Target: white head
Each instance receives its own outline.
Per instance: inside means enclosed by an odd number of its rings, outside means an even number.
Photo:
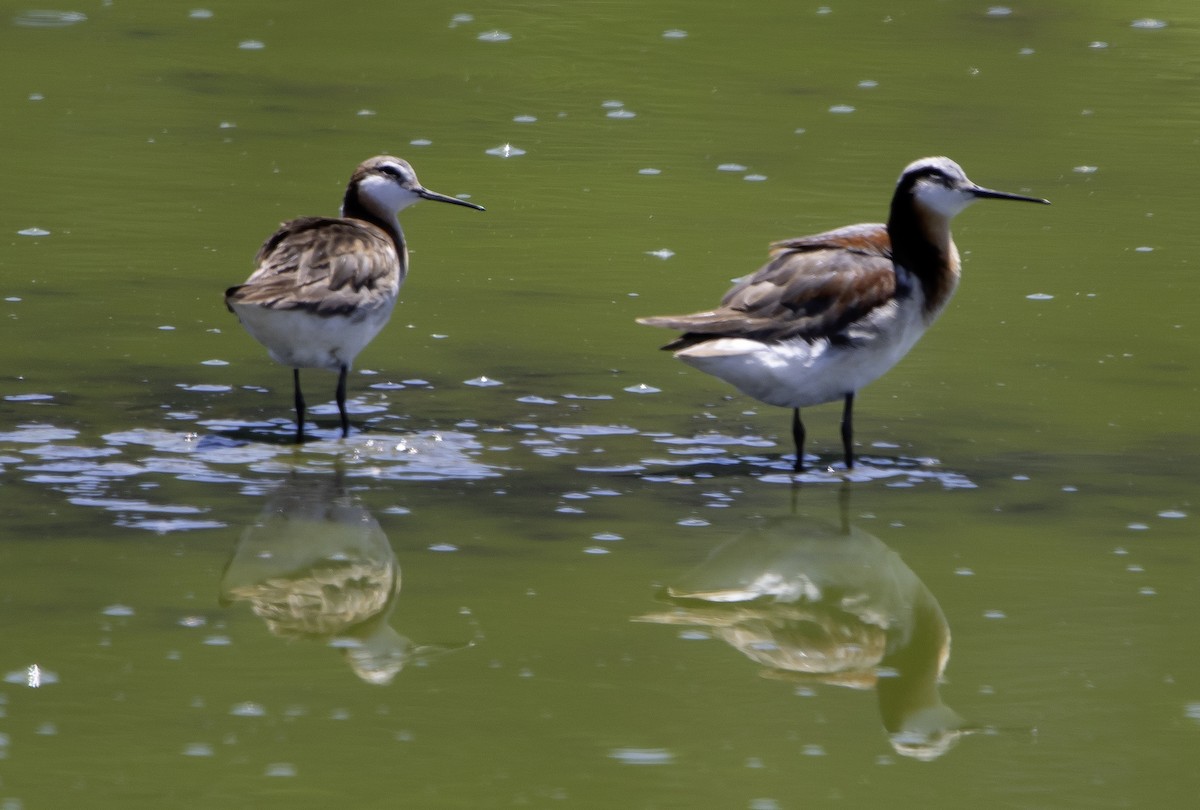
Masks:
[[[437,193],[423,187],[418,180],[413,169],[407,161],[388,155],[382,155],[371,158],[359,165],[351,178],[342,207],[343,216],[351,216],[356,203],[385,221],[393,221],[401,210],[423,199],[456,204],[484,211],[482,206],[467,201]]]
[[[913,162],[904,169],[898,181],[893,205],[904,199],[910,199],[913,206],[923,212],[949,220],[978,199],[1007,199],[1048,204],[1047,200],[983,188],[970,181],[958,164],[946,157],[927,157]]]

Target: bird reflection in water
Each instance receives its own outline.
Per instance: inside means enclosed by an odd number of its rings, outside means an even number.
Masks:
[[[950,654],[950,630],[936,598],[897,554],[876,538],[845,521],[840,528],[806,518],[790,517],[767,521],[717,548],[707,560],[678,583],[665,589],[659,598],[673,606],[668,610],[635,618],[639,621],[703,628],[763,667],[763,677],[876,690],[882,722],[896,753],[921,760],[934,760],[950,750],[969,729],[964,718],[942,702],[938,686]]]
[[[272,492],[257,520],[244,531],[222,578],[220,594],[222,605],[245,601],[275,636],[323,641],[342,650],[350,669],[365,682],[385,686],[408,664],[474,644],[447,646],[417,645],[396,631],[388,622],[402,584],[399,563],[379,523],[344,484],[340,471],[333,473],[295,473]]]

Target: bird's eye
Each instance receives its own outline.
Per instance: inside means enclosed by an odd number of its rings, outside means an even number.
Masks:
[[[384,163],[378,166],[380,172],[389,176],[400,182],[411,182],[413,178],[410,173],[403,167],[399,165],[391,163]]]

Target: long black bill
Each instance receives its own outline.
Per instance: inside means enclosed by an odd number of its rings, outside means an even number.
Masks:
[[[450,203],[467,207],[482,211],[486,210],[483,206],[464,200],[458,198],[445,195],[432,191],[423,187],[420,187],[414,191],[422,198],[431,201]]]
[[[1050,201],[1045,199],[1027,196],[1006,192],[988,189],[977,186],[972,189],[972,194],[978,198],[989,199],[1003,199],[1029,202],[1049,205]]]

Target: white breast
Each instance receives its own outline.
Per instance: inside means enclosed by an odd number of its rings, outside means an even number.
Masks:
[[[249,333],[266,347],[274,360],[291,368],[320,368],[336,371],[343,366],[350,367],[358,353],[373,339],[388,321],[396,301],[396,295],[378,299],[375,306],[361,308],[347,316],[321,316],[300,309],[288,310],[272,310],[253,305],[232,304],[235,312]]]
[[[733,385],[745,394],[772,405],[787,407],[804,407],[840,400],[848,394],[859,390],[888,371],[911,349],[929,325],[922,311],[922,296],[918,290],[911,295],[878,308],[834,339],[822,338],[810,341],[798,338],[777,342],[765,342],[748,338],[721,338],[694,345],[675,353],[680,359]]]

